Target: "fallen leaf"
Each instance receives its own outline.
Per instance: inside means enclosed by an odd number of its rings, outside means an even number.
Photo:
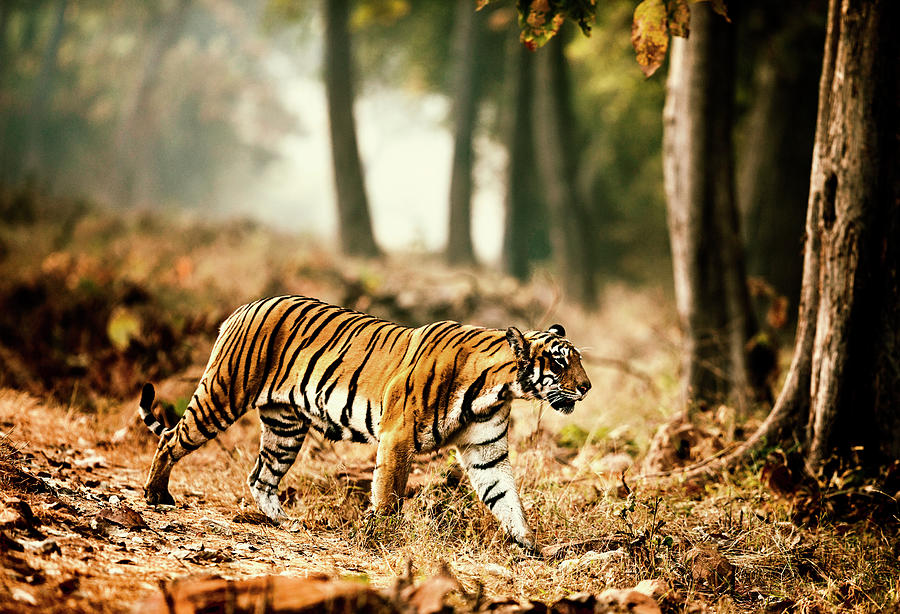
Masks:
[[[148,614],[166,614],[173,611],[202,612],[226,612],[230,611],[253,612],[274,611],[303,613],[328,612],[369,612],[373,614],[397,614],[398,610],[372,588],[358,582],[329,580],[320,578],[301,578],[281,576],[265,576],[239,580],[227,580],[216,578],[176,580],[164,586],[163,591],[140,604],[136,611]]]
[[[232,522],[258,525],[271,523],[270,519],[260,512],[251,510],[244,510],[239,512],[232,518]]]
[[[445,610],[445,598],[450,592],[457,591],[465,595],[463,587],[453,575],[447,563],[442,561],[440,571],[416,586],[410,586],[400,592],[400,600],[410,605],[416,614],[437,614]]]
[[[695,582],[707,585],[711,590],[720,591],[733,586],[735,570],[732,564],[721,554],[716,546],[712,544],[703,544],[693,547],[685,556],[685,561]]]
[[[503,566],[496,563],[488,563],[483,566],[483,569],[486,573],[503,578],[508,580],[513,578],[513,572],[507,568]]]
[[[125,504],[122,504],[116,507],[102,509],[94,517],[98,524],[111,524],[130,529],[141,529],[147,527],[146,523],[140,514]]]
[[[576,593],[553,603],[549,610],[555,614],[594,614],[598,601],[594,595],[587,593]]]
[[[635,614],[661,614],[661,610],[658,603],[652,598],[634,589],[626,589],[622,590],[608,589],[599,595],[598,600],[600,605],[604,606],[610,611],[623,611]]]

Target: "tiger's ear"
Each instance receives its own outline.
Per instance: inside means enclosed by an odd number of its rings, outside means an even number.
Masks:
[[[561,337],[566,337],[566,332],[564,328],[561,324],[554,324],[549,327],[548,332],[555,334]]]
[[[506,331],[506,338],[513,350],[515,356],[518,361],[522,361],[527,359],[527,342],[521,332],[516,327],[509,327]]]

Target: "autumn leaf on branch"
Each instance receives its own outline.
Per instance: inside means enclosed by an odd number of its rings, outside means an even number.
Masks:
[[[687,0],[644,0],[635,8],[632,26],[632,42],[636,55],[636,59],[641,69],[648,78],[662,65],[667,52],[670,35],[687,37],[689,33],[690,11]]]
[[[666,56],[670,36],[688,37],[690,26],[690,8],[688,0],[644,0],[635,8],[632,26],[632,42],[640,68],[648,78],[661,66]],[[724,0],[690,0],[690,2],[709,1],[713,10],[730,22]]]
[[[585,35],[590,36],[591,26],[595,18],[596,0],[517,0],[518,21],[521,31],[520,39],[527,48],[533,51],[541,47],[557,34],[563,23],[568,19],[576,23]],[[476,10],[482,10],[491,0],[476,0]]]
[[[709,1],[713,10],[718,14],[723,17],[730,23],[731,21],[727,13],[727,9],[726,7],[725,0],[694,0],[695,2],[700,1]]]
[[[668,49],[669,35],[667,8],[664,0],[644,0],[635,8],[632,26],[632,42],[636,55],[636,59],[646,77],[650,77],[662,64]]]
[[[522,31],[520,37],[522,42],[531,50],[535,50],[543,45],[556,35],[562,25],[567,18],[577,23],[586,36],[590,36],[591,26],[595,16],[595,0],[518,0],[517,5],[519,16],[519,24]]]

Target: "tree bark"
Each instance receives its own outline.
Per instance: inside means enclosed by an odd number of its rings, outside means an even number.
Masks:
[[[47,134],[46,120],[48,103],[52,92],[57,69],[57,61],[59,49],[65,29],[65,15],[68,4],[68,0],[58,0],[56,7],[55,21],[42,59],[41,68],[36,80],[34,89],[32,93],[26,138],[27,147],[24,159],[24,173],[26,178],[34,179],[45,163],[44,151]]]
[[[480,59],[479,46],[480,37],[478,17],[470,0],[457,0],[454,34],[455,71],[453,116],[454,122],[454,148],[452,162],[449,201],[449,227],[446,257],[450,264],[473,264],[475,260],[471,235],[471,204],[473,188],[473,135],[477,117],[479,93],[478,80],[478,67]]]
[[[809,443],[808,465],[819,470],[834,450],[846,453],[852,445],[861,446],[874,460],[900,457],[900,360],[900,249],[896,243],[900,233],[900,121],[900,75],[897,62],[900,45],[891,28],[900,22],[900,5],[894,0],[831,0],[810,189],[810,205],[821,247],[817,284],[819,296],[810,386],[810,406],[807,436]]]
[[[166,15],[161,16],[161,20],[155,29],[153,42],[144,57],[137,84],[123,104],[116,136],[116,146],[117,160],[119,165],[115,198],[119,207],[127,207],[134,204],[138,190],[138,177],[139,169],[146,168],[149,142],[155,129],[151,109],[151,97],[158,83],[166,53],[176,44],[181,35],[189,8],[193,0],[179,0],[174,9]]]
[[[325,0],[323,4],[325,15],[325,85],[330,125],[334,176],[337,202],[339,233],[341,248],[344,253],[357,256],[374,257],[380,253],[374,238],[363,174],[358,148],[353,110],[354,98],[354,84],[350,33],[348,28],[349,10],[349,0]]]
[[[549,214],[549,230],[555,268],[561,278],[566,295],[576,302],[587,307],[594,307],[597,301],[596,268],[591,255],[592,234],[595,230],[591,212],[582,199],[578,189],[579,142],[572,104],[568,64],[564,52],[564,35],[560,32],[538,52],[534,123],[535,149]]]
[[[695,401],[712,403],[731,400],[743,405],[747,380],[744,346],[756,328],[750,307],[734,191],[732,138],[734,85],[734,27],[714,13],[705,2],[691,5],[691,33],[689,39],[675,38],[672,42],[664,117],[664,171],[677,308],[684,338],[683,384],[685,407],[691,407]]]
[[[787,426],[806,424],[799,437],[805,448],[808,468],[815,473],[823,470],[831,458],[845,458],[856,452],[870,468],[900,457],[900,360],[900,246],[895,239],[900,235],[900,126],[898,110],[900,83],[897,61],[900,44],[890,28],[900,20],[900,5],[893,0],[830,0],[807,216],[802,290],[794,357],[783,388],[769,417],[751,438],[723,459],[687,470],[684,477],[716,473],[735,465],[766,442],[776,441]]]
[[[548,257],[549,251],[549,240],[547,229],[546,205],[541,197],[542,187],[538,177],[533,139],[535,82],[534,75],[534,53],[521,44],[517,32],[512,44],[509,75],[512,85],[510,93],[512,116],[507,131],[507,150],[509,155],[504,234],[502,251],[503,267],[506,272],[522,280],[526,280],[530,274],[532,262]]]

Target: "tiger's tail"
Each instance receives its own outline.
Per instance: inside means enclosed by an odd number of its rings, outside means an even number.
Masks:
[[[155,390],[153,384],[148,382],[143,385],[139,407],[139,413],[141,418],[150,431],[154,433],[158,437],[162,435],[166,428],[163,424],[159,422],[151,411],[152,404],[155,398]]]

